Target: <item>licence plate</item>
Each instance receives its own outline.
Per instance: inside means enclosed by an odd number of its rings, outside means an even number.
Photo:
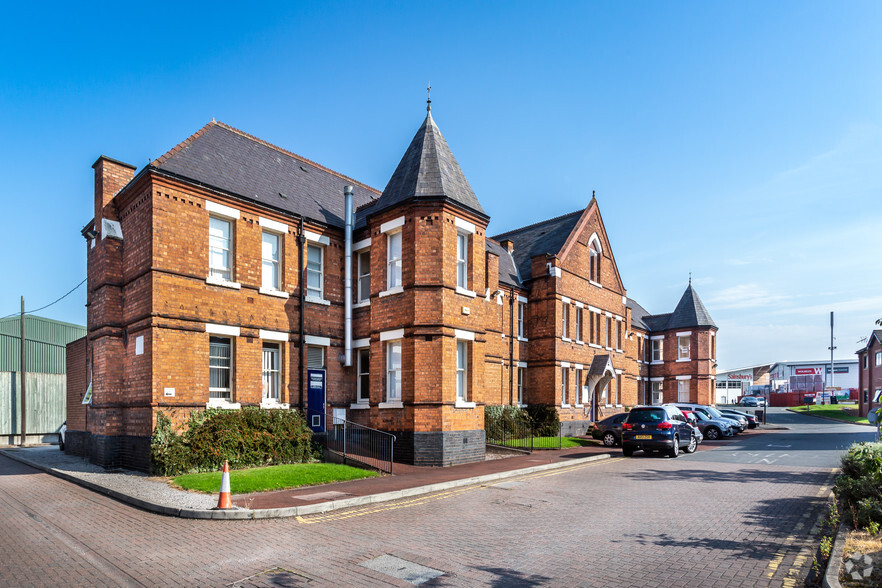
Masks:
[[[640,440],[650,440],[652,439],[652,435],[635,435],[635,439]]]

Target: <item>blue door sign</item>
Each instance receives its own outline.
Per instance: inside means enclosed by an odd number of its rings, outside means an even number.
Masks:
[[[307,369],[307,422],[310,428],[315,432],[325,432],[326,393],[326,373],[324,369]]]

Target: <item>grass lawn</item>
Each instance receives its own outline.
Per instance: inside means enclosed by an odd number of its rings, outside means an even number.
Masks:
[[[310,463],[308,464],[292,464],[237,470],[231,470],[230,475],[231,494],[240,494],[330,483],[377,476],[377,472],[370,471],[344,465],[323,463]],[[222,472],[205,472],[179,476],[171,479],[173,484],[187,490],[192,490],[207,493],[218,493],[220,488]]]
[[[830,418],[850,423],[865,424],[869,424],[867,418],[857,416],[857,410],[856,406],[844,405],[810,405],[793,407],[790,410],[803,413]]]
[[[576,437],[564,437],[560,439],[560,448],[570,448],[574,447],[598,445],[599,443],[595,440]],[[535,437],[532,441],[534,449],[558,449],[558,437]],[[531,441],[529,437],[522,439],[512,439],[502,444],[509,447],[530,447]]]

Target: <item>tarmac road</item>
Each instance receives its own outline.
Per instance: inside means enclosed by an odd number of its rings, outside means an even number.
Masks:
[[[134,586],[407,585],[428,579],[427,585],[568,586],[798,586],[809,570],[813,545],[812,528],[824,513],[839,451],[855,440],[872,438],[872,429],[773,412],[768,419],[791,429],[737,437],[729,444],[677,458],[643,457],[611,459],[398,501],[302,518],[253,521],[184,520],[145,513],[0,456],[0,586]]]

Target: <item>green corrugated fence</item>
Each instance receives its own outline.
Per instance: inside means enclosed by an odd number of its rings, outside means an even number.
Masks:
[[[85,336],[87,331],[84,327],[31,315],[25,315],[26,371],[31,372],[53,374],[64,374],[66,370],[66,345],[70,342]],[[15,316],[0,320],[0,372],[20,371],[20,316]]]
[[[66,376],[62,374],[27,373],[26,382],[27,435],[47,435],[57,433],[66,416]],[[16,372],[0,372],[0,436],[20,435],[21,426],[21,395],[20,374]],[[56,438],[50,438],[49,441],[54,442]]]

